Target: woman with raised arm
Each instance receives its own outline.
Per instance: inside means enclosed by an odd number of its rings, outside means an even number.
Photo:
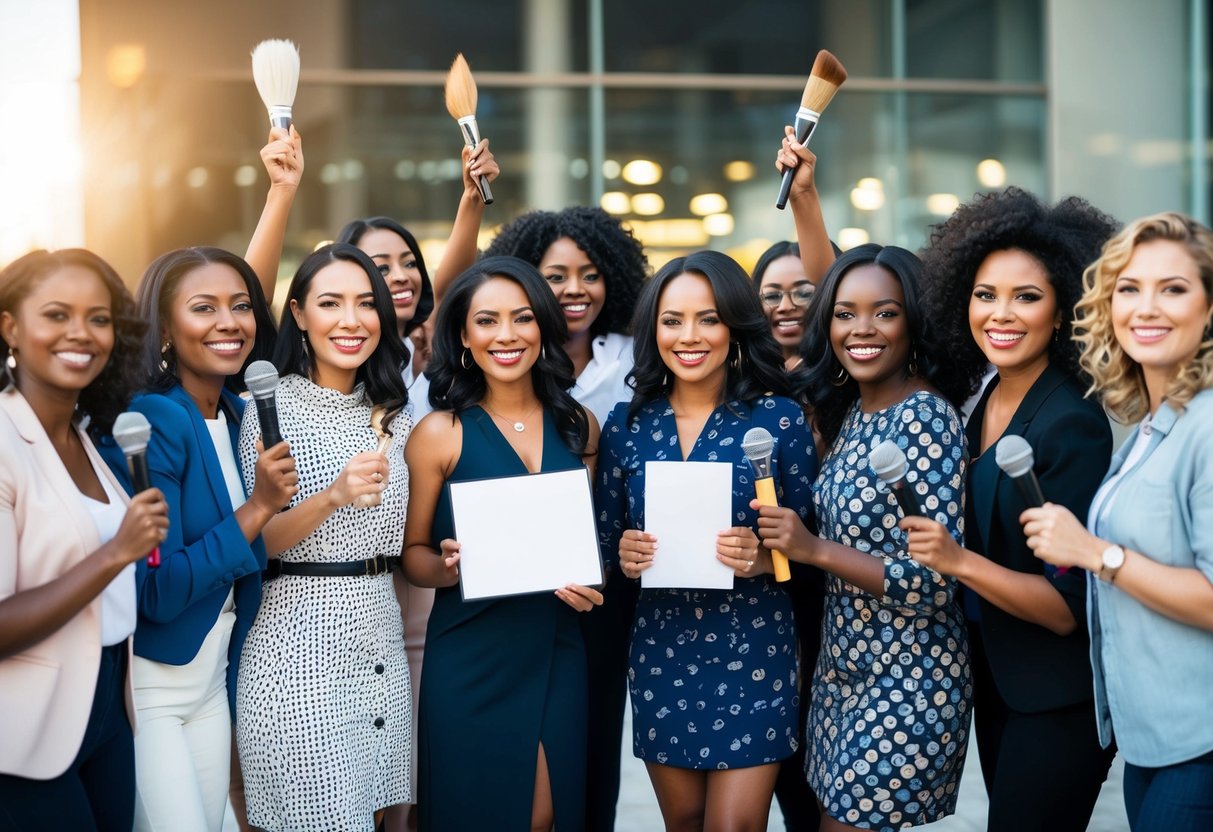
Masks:
[[[168,508],[159,490],[151,488],[130,499],[102,460],[93,440],[106,435],[137,383],[143,324],[123,283],[110,266],[89,251],[72,249],[26,254],[0,273],[0,444],[0,716],[0,828],[28,830],[83,829],[129,832],[134,818],[135,769],[129,661],[131,636],[136,624],[135,563],[163,541],[169,526]]]
[[[741,444],[749,429],[764,428],[775,440],[772,471],[783,504],[799,518],[808,518],[817,461],[811,434],[801,407],[785,396],[787,382],[778,348],[747,275],[735,261],[720,252],[706,251],[670,261],[646,287],[636,311],[635,398],[616,406],[605,426],[596,495],[603,560],[618,564],[622,575],[636,580],[662,556],[659,539],[645,527],[646,463],[652,460],[716,461],[731,466],[730,527],[718,532],[714,556],[735,574],[732,589],[641,589],[632,631],[628,675],[632,707],[634,754],[645,762],[668,830],[713,828],[765,829],[779,764],[798,750],[797,644],[791,599],[773,577],[770,555],[759,547],[755,529],[753,470]]]
[[[400,370],[406,353],[396,333],[389,287],[371,260],[354,246],[335,244],[320,248],[304,259],[289,288],[272,359],[282,375],[276,398],[281,433],[296,461],[299,488],[289,506],[266,523],[262,533],[268,557],[280,560],[280,575],[264,586],[261,608],[248,634],[239,667],[236,728],[250,823],[265,830],[329,828],[373,830],[378,810],[409,801],[412,733],[411,694],[399,609],[390,577],[400,552],[409,487],[402,449],[411,427]],[[238,440],[247,492],[254,493],[260,449],[258,415],[247,408]]]
[[[1085,830],[1114,753],[1101,749],[1096,734],[1082,572],[1051,569],[1032,556],[1017,518],[1027,505],[1016,486],[996,462],[996,446],[1004,435],[1020,436],[1033,451],[1035,473],[1045,496],[1084,516],[1111,456],[1112,438],[1108,420],[1098,403],[1082,395],[1089,382],[1078,367],[1078,346],[1073,342],[1074,306],[1081,292],[1082,272],[1117,228],[1114,221],[1077,197],[1049,206],[1019,188],[979,196],[934,229],[924,259],[924,306],[956,372],[976,388],[990,364],[997,370],[969,417],[965,431],[973,458],[969,469],[964,547],[953,539],[942,524],[927,518],[904,518],[909,554],[918,562],[961,581],[969,630],[977,741],[989,801],[988,830]]]
[[[954,580],[914,561],[909,555],[894,494],[879,482],[868,461],[873,449],[884,440],[894,441],[908,460],[907,482],[928,514],[961,542],[967,457],[956,403],[962,399],[968,382],[950,372],[931,337],[919,296],[920,262],[911,252],[868,243],[845,252],[825,275],[810,309],[804,346],[806,390],[826,451],[814,495],[818,536],[787,508],[761,507],[758,531],[764,545],[821,568],[827,575],[822,646],[812,684],[813,704],[808,727],[808,780],[823,807],[821,829],[830,831],[860,828],[890,830],[931,823],[953,813],[966,750],[972,693],[966,634]]]
[[[422,681],[419,760],[421,829],[583,830],[585,826],[586,657],[578,616],[603,601],[598,590],[576,585],[541,593],[463,602],[459,588],[459,544],[454,535],[447,483],[493,477],[593,467],[598,437],[597,421],[566,392],[572,383],[572,365],[560,346],[566,334],[559,308],[534,267],[514,257],[486,257],[458,278],[445,297],[435,326],[430,395],[434,411],[423,419],[406,449],[411,491],[406,531],[405,572],[411,582],[437,588],[427,639],[426,668]],[[536,546],[560,546],[537,529]],[[477,784],[474,797],[468,794],[468,783]]]
[[[1051,502],[1021,515],[1028,547],[1051,567],[1086,570],[1097,717],[1100,741],[1107,747],[1114,741],[1125,759],[1124,796],[1130,828],[1135,832],[1208,830],[1213,822],[1213,726],[1208,719],[1207,694],[1213,683],[1213,432],[1208,428],[1213,419],[1213,231],[1181,213],[1162,213],[1133,221],[1105,245],[1102,255],[1086,272],[1075,316],[1081,368],[1093,379],[1092,390],[1118,420],[1138,426],[1113,459],[1107,477],[1092,501],[1086,525],[1065,506]]]

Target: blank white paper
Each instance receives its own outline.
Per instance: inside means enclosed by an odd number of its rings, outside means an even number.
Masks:
[[[733,466],[727,463],[712,462],[648,461],[645,470],[645,531],[656,536],[658,546],[652,566],[640,574],[642,588],[731,589],[734,585],[734,571],[716,559],[717,533],[732,526],[732,488]]]
[[[461,556],[459,567],[463,600],[470,600],[554,590],[572,583],[587,586],[602,585],[603,575],[588,473],[584,467],[574,470],[449,483],[456,538],[460,544]]]

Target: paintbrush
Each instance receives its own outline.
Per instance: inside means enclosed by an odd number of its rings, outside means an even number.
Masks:
[[[847,77],[846,69],[833,54],[823,49],[817,55],[803,93],[800,107],[796,114],[794,128],[797,142],[803,145],[807,143],[821,115]],[[781,210],[785,209],[794,175],[794,167],[784,170],[776,207]]]
[[[292,120],[292,108],[296,94],[300,68],[299,52],[295,44],[287,40],[265,40],[258,44],[252,52],[252,66],[254,81],[259,94],[268,111],[271,126],[289,130]]]
[[[457,122],[468,147],[474,147],[481,141],[475,114],[477,102],[477,88],[467,62],[461,52],[455,57],[445,82],[445,101],[448,112]],[[477,182],[484,204],[490,205],[494,200],[487,177],[479,176]]]

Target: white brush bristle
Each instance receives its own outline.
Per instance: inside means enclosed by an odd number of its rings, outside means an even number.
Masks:
[[[296,95],[300,68],[300,58],[297,46],[289,40],[266,40],[258,44],[252,52],[252,66],[255,85],[262,100],[267,108],[274,106],[292,106]]]

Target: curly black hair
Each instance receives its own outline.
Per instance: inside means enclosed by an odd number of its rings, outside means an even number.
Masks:
[[[1011,249],[1023,251],[1041,264],[1054,290],[1062,324],[1058,337],[1049,344],[1049,362],[1088,384],[1078,362],[1080,347],[1073,339],[1074,307],[1081,295],[1083,270],[1098,258],[1103,245],[1121,226],[1115,219],[1078,197],[1069,197],[1051,207],[1032,194],[1017,187],[982,195],[959,207],[948,219],[932,228],[927,249],[923,253],[923,308],[956,371],[967,380],[970,394],[976,390],[989,362],[972,336],[967,312],[977,270],[991,253]]]
[[[572,239],[600,272],[605,282],[606,296],[602,310],[590,327],[590,332],[595,336],[608,333],[627,333],[640,292],[649,271],[649,265],[640,242],[615,218],[598,207],[573,206],[559,212],[535,211],[523,215],[504,226],[486,251],[485,256],[508,255],[517,257],[537,268],[551,244],[564,237]]]
[[[518,284],[527,295],[540,332],[542,349],[530,372],[535,394],[543,405],[552,411],[562,440],[568,449],[579,456],[586,456],[589,431],[587,413],[567,391],[574,385],[573,364],[561,345],[567,337],[567,324],[554,296],[532,264],[513,256],[491,256],[483,258],[455,279],[440,305],[432,340],[433,355],[426,374],[430,379],[429,400],[433,409],[460,412],[482,401],[487,393],[487,384],[483,370],[474,362],[466,367],[462,337],[473,298],[478,290],[492,278],[508,279]]]
[[[784,371],[782,351],[772,336],[768,318],[745,270],[728,255],[709,250],[670,260],[647,285],[637,306],[634,321],[634,368],[627,381],[635,390],[629,409],[629,419],[634,419],[643,406],[671,393],[673,378],[658,349],[656,341],[658,309],[661,294],[667,284],[676,277],[685,273],[697,274],[706,278],[711,285],[721,322],[729,329],[731,342],[723,395],[724,402],[749,401],[764,395],[789,395],[788,378]]]
[[[107,437],[117,416],[125,409],[144,377],[142,362],[143,340],[148,325],[139,317],[135,303],[121,278],[109,264],[92,252],[82,249],[62,249],[55,251],[37,250],[24,255],[0,272],[0,312],[15,314],[16,308],[40,281],[61,269],[74,266],[90,270],[99,276],[109,291],[115,338],[114,345],[106,364],[98,376],[79,393],[76,418],[89,416],[88,431],[96,439]],[[11,348],[0,338],[0,379],[4,384],[17,383],[5,365]]]
[[[248,292],[256,327],[252,347],[240,372],[225,379],[225,387],[238,395],[246,390],[242,374],[253,361],[270,359],[275,341],[276,327],[256,274],[243,258],[225,250],[208,245],[174,250],[163,254],[149,265],[136,290],[136,302],[141,317],[149,324],[144,343],[143,369],[146,373],[145,388],[154,392],[165,392],[180,382],[173,350],[162,352],[163,330],[167,329],[171,315],[171,306],[182,280],[195,270],[209,264],[222,264],[230,267],[242,278]],[[162,370],[160,365],[163,360],[166,365]]]
[[[921,297],[921,262],[913,253],[899,247],[866,244],[851,249],[837,259],[823,278],[805,316],[806,332],[799,351],[805,362],[802,369],[789,377],[799,400],[814,407],[817,426],[825,443],[830,446],[837,436],[848,411],[859,396],[858,384],[848,374],[840,387],[836,382],[843,368],[835,354],[830,337],[835,301],[840,284],[849,272],[856,267],[873,264],[883,268],[896,278],[902,287],[912,363],[916,364],[917,376],[932,386],[958,408],[972,391],[967,378],[956,371],[946,346],[938,341],[927,325],[927,318]]]

